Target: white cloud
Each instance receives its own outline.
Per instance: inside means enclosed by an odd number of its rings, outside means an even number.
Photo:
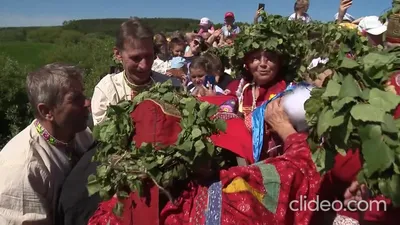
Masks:
[[[33,16],[27,15],[9,14],[5,13],[7,14],[0,13],[0,27],[11,27],[32,26],[51,26],[62,25],[63,21],[67,20],[71,20],[72,19],[65,16],[41,15],[35,15]]]

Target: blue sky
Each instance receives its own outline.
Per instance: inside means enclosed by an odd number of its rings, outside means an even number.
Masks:
[[[208,17],[215,22],[222,22],[225,11],[233,11],[236,16],[236,21],[251,22],[259,2],[266,3],[266,9],[269,13],[287,16],[291,14],[293,9],[294,0],[271,0],[267,1],[253,0],[202,0],[198,1],[176,0],[96,0],[0,0],[0,27],[9,26],[41,26],[60,25],[64,20],[94,18],[125,18],[130,16],[147,17],[171,17],[194,18]],[[390,7],[392,0],[353,0],[353,5],[348,12],[356,17],[374,15],[380,15],[386,9]],[[337,12],[339,0],[310,0],[310,6],[309,13],[313,19],[325,21],[332,20],[335,13]]]

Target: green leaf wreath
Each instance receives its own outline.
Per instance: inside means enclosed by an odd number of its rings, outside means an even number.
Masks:
[[[202,166],[219,159],[218,163],[222,166],[225,161],[217,157],[222,150],[215,147],[208,137],[226,129],[225,120],[210,118],[218,112],[218,107],[205,102],[200,102],[192,96],[186,93],[177,91],[170,81],[162,84],[157,84],[149,90],[141,93],[131,101],[123,101],[117,105],[108,107],[107,120],[94,128],[94,136],[99,143],[98,149],[93,160],[99,163],[96,174],[89,177],[88,182],[88,190],[91,195],[98,192],[103,200],[107,200],[116,194],[119,199],[126,199],[132,191],[143,195],[144,180],[151,179],[172,202],[174,197],[168,192],[175,182],[186,180],[189,176],[197,173]],[[162,147],[155,151],[155,144],[143,144],[140,148],[136,148],[132,137],[136,129],[130,115],[137,105],[147,99],[155,100],[176,108],[181,116],[181,125],[182,130],[175,145]],[[120,202],[116,208],[116,213],[120,216],[122,207]]]

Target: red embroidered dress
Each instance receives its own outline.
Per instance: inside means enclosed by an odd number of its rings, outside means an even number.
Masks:
[[[315,200],[319,185],[320,177],[311,158],[311,154],[306,141],[307,135],[303,134],[293,134],[288,137],[285,143],[285,153],[281,156],[265,160],[253,165],[244,167],[234,167],[228,170],[220,172],[220,181],[212,184],[208,187],[193,187],[182,195],[177,206],[168,203],[161,214],[160,224],[171,225],[192,225],[199,224],[214,225],[243,224],[262,225],[266,224],[283,225],[288,224],[305,225],[310,223],[312,212],[305,210],[299,210],[301,199]],[[295,202],[292,206],[293,210],[289,209],[291,202]]]
[[[190,184],[188,188],[178,199],[176,205],[168,203],[161,212],[159,224],[164,225],[195,225],[199,224],[212,225],[248,224],[257,225],[283,225],[288,224],[305,225],[309,224],[312,212],[305,210],[300,210],[300,204],[307,204],[301,199],[315,200],[319,185],[320,177],[312,160],[310,151],[306,141],[307,134],[293,134],[288,137],[285,143],[285,154],[275,158],[271,158],[250,166],[242,167],[234,167],[228,170],[220,172],[220,181],[207,186],[202,186]],[[129,224],[130,218],[117,218],[112,212],[112,207],[117,203],[114,199],[102,205],[88,225],[116,225]],[[156,225],[151,222],[146,225]]]

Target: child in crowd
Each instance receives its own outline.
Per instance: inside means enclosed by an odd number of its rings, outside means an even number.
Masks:
[[[168,49],[168,42],[166,36],[163,34],[159,33],[154,36],[154,43],[155,59],[152,68],[153,71],[164,74],[170,69],[171,65],[170,59],[171,59]]]
[[[175,37],[174,39],[173,37],[169,43],[169,47],[172,57],[183,57],[185,53],[185,51],[186,45],[185,40]]]
[[[190,76],[189,74],[190,81],[187,89],[193,94],[197,96],[203,96],[214,93],[218,94],[222,94],[225,92],[215,83],[215,76],[211,74],[211,67],[207,58],[201,56],[199,57],[195,57],[190,64],[189,68]]]
[[[307,13],[307,12],[309,8],[309,0],[297,0],[294,5],[294,12],[289,18],[289,20],[299,20],[304,22],[307,23],[311,22],[311,18]]]
[[[229,84],[233,79],[229,74],[225,73],[225,66],[221,60],[217,55],[207,52],[201,55],[201,57],[206,58],[204,59],[208,60],[208,65],[207,63],[209,74],[215,76],[215,84],[222,89],[225,90]]]
[[[171,61],[171,69],[167,71],[167,76],[175,77],[176,78],[180,79],[183,85],[186,86],[188,78],[187,80],[187,76],[188,72],[186,61],[183,57],[177,56],[179,57],[173,57]]]
[[[187,60],[192,61],[190,60],[194,57],[200,56],[201,52],[203,52],[207,50],[207,44],[206,46],[204,39],[203,40],[202,36],[196,35],[191,37],[193,38],[187,43],[189,44],[185,51],[185,55],[184,56]]]
[[[202,35],[204,33],[208,33],[212,34],[213,33],[215,29],[213,23],[207,18],[205,17],[201,19],[199,25],[199,29],[200,27],[198,34],[198,35]]]

